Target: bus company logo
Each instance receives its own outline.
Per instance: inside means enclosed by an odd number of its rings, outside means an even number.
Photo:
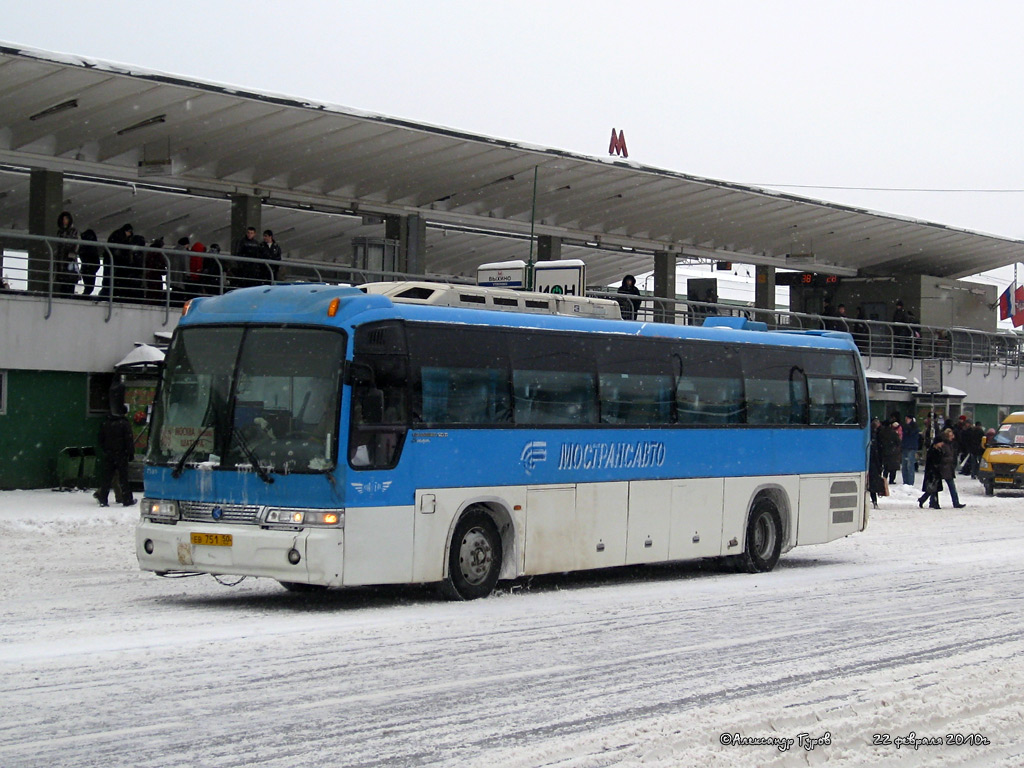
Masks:
[[[393,481],[382,481],[374,480],[366,483],[351,482],[351,485],[358,494],[374,494],[383,492],[388,490]]]
[[[666,456],[666,449],[664,443],[655,441],[629,442],[564,443],[561,448],[558,468],[562,470],[583,469],[625,469],[656,467],[664,466]]]
[[[547,443],[544,441],[533,441],[526,444],[523,449],[521,454],[520,461],[525,467],[528,472],[532,471],[539,463],[547,460]]]
[[[211,511],[211,515],[212,519],[217,520],[223,519],[224,512],[221,506],[215,505]]]

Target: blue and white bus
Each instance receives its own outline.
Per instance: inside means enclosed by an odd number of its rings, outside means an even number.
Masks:
[[[437,583],[450,598],[486,597],[500,579],[644,563],[723,557],[748,572],[768,571],[793,546],[826,542],[864,529],[868,425],[865,380],[857,349],[845,333],[772,331],[740,318],[709,318],[702,327],[406,303],[350,287],[303,284],[246,289],[190,302],[170,343],[154,412],[137,543],[139,566],[162,575],[188,573],[268,577],[293,590],[360,585]]]

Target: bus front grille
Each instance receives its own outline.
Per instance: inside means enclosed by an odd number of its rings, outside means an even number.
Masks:
[[[195,522],[230,524],[258,524],[260,507],[256,505],[218,504],[206,502],[182,501],[179,506],[182,521]]]

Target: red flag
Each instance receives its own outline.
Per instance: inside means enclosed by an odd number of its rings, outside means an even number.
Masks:
[[[1014,313],[1012,317],[1012,321],[1015,328],[1024,325],[1024,285],[1023,285],[1016,288],[1015,292]]]

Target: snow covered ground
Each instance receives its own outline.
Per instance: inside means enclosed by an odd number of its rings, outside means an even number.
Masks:
[[[914,489],[898,486],[873,514],[867,531],[830,544],[793,550],[769,575],[728,574],[690,563],[541,578],[504,588],[489,600],[443,603],[425,588],[358,589],[305,598],[284,592],[276,583],[250,579],[231,589],[207,577],[170,580],[137,571],[131,535],[137,509],[98,509],[88,492],[0,491],[0,767],[473,766],[588,768],[603,766],[945,766],[1021,766],[1024,753],[1024,494],[983,497],[980,485],[963,477],[959,483],[967,509],[919,510]]]

